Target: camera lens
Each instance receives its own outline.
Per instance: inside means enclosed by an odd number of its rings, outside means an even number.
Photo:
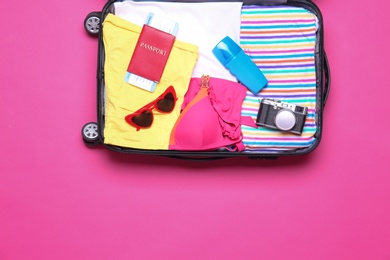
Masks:
[[[284,131],[288,131],[292,129],[295,126],[296,120],[294,113],[290,110],[284,109],[282,110],[280,110],[275,117],[275,122],[274,122],[277,128]]]

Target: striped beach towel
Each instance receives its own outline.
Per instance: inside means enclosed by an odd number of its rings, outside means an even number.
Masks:
[[[242,107],[242,116],[251,116],[255,121],[262,98],[271,98],[308,107],[308,113],[302,134],[298,135],[261,127],[257,129],[242,125],[243,139],[246,151],[272,151],[289,150],[307,147],[315,142],[316,122],[316,92],[315,49],[317,21],[316,16],[305,9],[297,7],[278,6],[274,7],[266,6],[243,6],[242,11],[240,42],[241,46],[261,70],[269,81],[268,86],[255,95],[248,91]]]

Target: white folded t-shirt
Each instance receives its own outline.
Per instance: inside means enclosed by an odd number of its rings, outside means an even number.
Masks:
[[[179,23],[179,28],[176,37],[180,40],[199,46],[199,57],[193,72],[193,77],[200,77],[204,74],[233,81],[237,81],[235,77],[216,59],[211,50],[225,37],[229,36],[239,44],[242,2],[203,2],[199,3],[167,2],[142,2],[124,1],[115,3],[115,15],[121,18],[129,21],[137,25],[142,26],[145,22],[149,13],[152,12],[157,15],[166,17]]]

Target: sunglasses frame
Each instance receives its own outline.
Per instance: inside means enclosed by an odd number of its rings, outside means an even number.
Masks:
[[[155,109],[159,112],[161,113],[168,114],[172,112],[173,111],[176,104],[177,98],[175,90],[173,86],[169,86],[166,90],[155,99],[139,109],[133,113],[130,114],[125,117],[126,122],[137,129],[135,130],[139,131],[142,127],[142,129],[146,129],[150,127],[153,123],[154,119],[154,115],[152,110]],[[134,123],[132,119],[136,116],[140,115],[146,111],[150,112],[152,117],[150,126],[141,126]],[[168,94],[172,94],[173,96],[173,107],[171,111],[164,111],[158,108],[158,102],[165,99],[165,98]]]

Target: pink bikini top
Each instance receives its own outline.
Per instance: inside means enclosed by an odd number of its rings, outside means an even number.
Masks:
[[[169,149],[174,150],[209,150],[221,148],[228,148],[234,146],[233,150],[243,150],[241,126],[241,111],[242,103],[246,95],[246,88],[242,85],[238,83],[222,79],[205,76],[201,78],[192,78],[182,106],[183,110],[178,119],[171,132]],[[247,120],[248,118],[244,121],[251,126],[256,127],[253,119]]]

